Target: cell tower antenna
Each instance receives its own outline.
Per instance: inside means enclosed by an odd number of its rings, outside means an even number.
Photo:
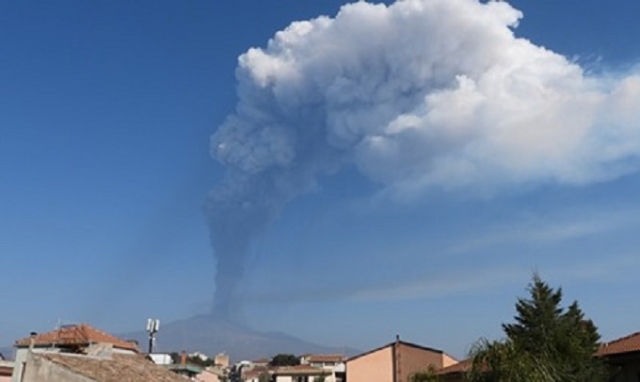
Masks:
[[[160,324],[160,320],[156,319],[152,319],[150,317],[147,321],[147,324],[146,329],[149,335],[148,350],[148,354],[152,354],[155,341],[155,335],[159,330]]]

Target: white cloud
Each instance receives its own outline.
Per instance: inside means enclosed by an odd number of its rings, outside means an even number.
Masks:
[[[240,101],[237,110],[212,138],[212,153],[220,161],[240,171],[255,174],[295,168],[312,176],[335,166],[335,160],[354,163],[367,177],[382,184],[389,193],[400,198],[418,196],[433,187],[487,189],[544,182],[583,184],[611,179],[638,169],[640,149],[640,76],[637,72],[624,75],[587,75],[580,66],[556,53],[512,35],[522,14],[504,2],[481,3],[475,0],[403,0],[389,6],[360,2],[344,6],[335,18],[324,17],[294,23],[274,36],[265,49],[252,48],[240,57],[238,71]]]
[[[436,298],[448,297],[454,295],[484,292],[490,289],[526,280],[530,277],[532,271],[523,269],[502,267],[489,270],[473,269],[461,269],[454,272],[438,272],[440,276],[430,277],[426,276],[421,280],[415,280],[393,285],[388,285],[359,289],[346,294],[346,300],[363,301],[389,301]]]
[[[592,236],[609,232],[629,224],[638,219],[632,219],[627,213],[617,212],[600,212],[598,213],[584,213],[577,217],[549,216],[517,221],[512,221],[494,226],[486,226],[485,230],[469,237],[464,238],[445,249],[447,254],[458,254],[471,252],[486,248],[507,244],[549,244]]]
[[[533,273],[538,272],[544,280],[559,280],[563,283],[574,282],[610,282],[629,277],[630,269],[635,269],[640,263],[637,254],[600,257],[599,259],[555,266],[545,266],[534,269],[523,267],[493,267],[484,269],[480,268],[461,268],[454,271],[438,272],[438,276],[426,276],[420,280],[409,280],[391,285],[378,285],[374,287],[357,289],[344,294],[343,298],[356,301],[392,301],[441,298],[467,294],[472,295],[484,294],[489,290],[516,285],[524,287],[531,278]]]
[[[515,291],[524,289],[535,271],[544,279],[556,287],[568,283],[612,283],[635,278],[634,270],[640,265],[640,258],[635,252],[611,254],[585,258],[578,262],[570,261],[560,264],[542,264],[535,266],[512,265],[508,266],[496,266],[488,262],[485,267],[471,266],[452,260],[451,266],[440,266],[435,270],[426,272],[423,276],[384,281],[377,278],[373,284],[348,285],[325,285],[318,287],[289,288],[285,290],[264,290],[248,293],[242,296],[244,302],[255,304],[306,304],[327,301],[399,301],[435,299],[466,295],[475,296],[486,295],[487,291],[515,287]]]

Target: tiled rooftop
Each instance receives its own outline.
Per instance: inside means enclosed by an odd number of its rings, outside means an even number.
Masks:
[[[596,354],[598,356],[608,356],[632,352],[640,351],[640,331],[632,334],[612,341],[607,343],[603,343],[598,350]]]
[[[304,356],[309,363],[324,363],[337,362],[341,362],[345,361],[346,357],[342,355],[338,354],[312,354]]]
[[[462,373],[466,372],[471,369],[472,363],[472,359],[467,359],[459,362],[450,366],[444,368],[437,371],[437,374],[444,375],[456,373]]]
[[[59,329],[49,332],[37,335],[33,338],[35,346],[43,347],[47,346],[74,345],[82,346],[94,343],[107,343],[111,344],[116,348],[138,351],[137,347],[134,343],[123,340],[112,335],[92,327],[86,324],[78,324],[80,325],[65,326]],[[25,347],[30,345],[31,337],[26,337],[15,342],[15,347]]]
[[[265,373],[269,373],[269,369],[265,367],[255,367],[255,368],[245,371],[243,371],[243,375],[245,379],[249,379],[258,377],[260,374]]]
[[[135,354],[126,355],[124,354],[114,354],[109,358],[98,358],[81,355],[76,355],[56,353],[36,353],[36,356],[44,358],[54,363],[97,381],[106,382],[148,381],[161,382],[184,382],[185,378],[176,374],[169,370],[155,364],[141,355]]]
[[[295,366],[285,366],[276,368],[273,372],[273,374],[278,375],[321,375],[327,373],[327,371],[319,368],[314,367],[307,365],[299,365]]]

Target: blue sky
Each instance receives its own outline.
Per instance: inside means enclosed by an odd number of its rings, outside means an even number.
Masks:
[[[202,205],[209,190],[224,182],[225,167],[209,156],[209,138],[235,109],[238,57],[252,47],[265,48],[269,39],[292,22],[337,13],[342,1],[188,1],[90,2],[65,0],[0,3],[0,268],[4,271],[0,296],[8,308],[0,319],[0,344],[7,344],[29,332],[51,329],[58,321],[86,321],[113,332],[142,328],[148,316],[170,321],[211,310],[215,267]],[[479,336],[499,337],[501,323],[511,319],[516,296],[523,296],[532,272],[537,271],[553,285],[562,285],[568,300],[578,299],[606,340],[637,331],[638,308],[631,302],[638,287],[638,190],[637,153],[624,156],[625,172],[605,166],[597,176],[575,170],[544,173],[518,182],[474,183],[461,187],[444,182],[406,198],[388,197],[398,191],[394,172],[378,172],[385,164],[377,161],[373,171],[357,160],[334,172],[318,174],[316,184],[287,204],[253,244],[239,292],[247,322],[258,329],[283,331],[327,345],[369,348],[390,341],[396,333],[408,340],[444,349],[460,357]],[[517,1],[510,3],[525,14],[514,33],[554,52],[611,82],[630,73],[640,60],[640,48],[634,42],[640,5],[632,0],[602,2],[569,0],[561,2]],[[478,177],[493,178],[494,172],[482,172]]]

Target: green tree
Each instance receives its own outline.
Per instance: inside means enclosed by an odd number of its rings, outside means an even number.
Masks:
[[[275,356],[274,356],[268,365],[273,366],[295,366],[300,364],[300,359],[294,355],[292,354],[279,354]]]
[[[215,365],[215,360],[210,358],[208,358],[204,360],[201,358],[197,356],[190,356],[188,357],[187,358],[187,363],[198,366],[204,368]]]
[[[171,352],[170,355],[171,358],[173,363],[175,364],[179,364],[181,360],[181,356],[179,353],[175,352]]]
[[[503,381],[516,382],[556,382],[553,366],[543,360],[538,360],[530,354],[519,350],[512,341],[507,340],[490,342],[486,340],[480,340],[472,350],[473,360],[472,369],[468,379],[474,382],[499,382]]]
[[[215,361],[214,359],[208,359],[204,360],[197,356],[187,356],[186,363],[198,366],[204,368],[214,365]],[[170,356],[174,364],[180,364],[182,361],[182,357],[180,353],[174,352],[170,352]]]
[[[425,370],[418,371],[412,374],[409,378],[409,382],[438,382],[439,378],[433,365],[429,365]]]
[[[599,336],[595,324],[590,320],[586,319],[577,302],[574,302],[565,309],[561,306],[562,298],[562,288],[553,289],[536,274],[528,288],[529,299],[519,298],[516,304],[517,314],[514,318],[515,322],[501,325],[506,335],[506,340],[491,342],[482,339],[471,353],[474,359],[471,375],[471,381],[496,381],[571,382],[600,381],[605,380],[606,371],[602,363],[594,357],[598,347]]]

